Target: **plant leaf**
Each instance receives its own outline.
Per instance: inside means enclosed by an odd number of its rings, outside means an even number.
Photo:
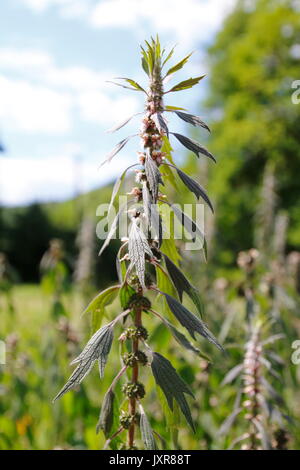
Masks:
[[[107,212],[107,219],[109,220],[112,207],[115,199],[119,192],[121,185],[128,170],[138,165],[137,163],[126,168],[121,175],[116,181],[113,188],[111,198]]]
[[[175,114],[181,119],[186,122],[191,124],[196,127],[201,127],[209,131],[210,133],[210,128],[203,122],[199,116],[193,115],[185,112],[181,112],[176,110],[174,110]]]
[[[197,317],[186,308],[173,297],[165,293],[161,292],[165,296],[170,309],[181,325],[185,327],[193,338],[196,339],[195,335],[196,331],[198,333],[222,351],[224,350],[217,340],[209,330],[202,320]]]
[[[169,330],[173,336],[176,341],[182,346],[188,350],[193,352],[194,353],[198,356],[202,357],[211,362],[210,358],[204,354],[189,341],[184,334],[177,330],[175,326],[171,324],[168,320],[160,315],[161,320],[162,320],[165,325]]]
[[[207,249],[205,237],[203,233],[194,221],[177,207],[176,205],[170,205],[174,213],[183,226],[189,233],[193,238],[193,240],[197,237],[202,241],[205,258],[207,257]]]
[[[149,421],[141,404],[139,405],[140,415],[140,427],[142,439],[146,450],[156,450],[157,448],[152,429],[150,425]]]
[[[135,267],[137,275],[140,281],[141,285],[145,288],[145,282],[144,278],[145,274],[145,255],[148,254],[152,259],[153,255],[145,235],[142,230],[138,227],[137,223],[134,218],[133,220],[129,236],[129,240],[128,244],[129,248],[129,256],[131,264],[131,268]]]
[[[99,256],[103,255],[102,254],[109,244],[111,240],[115,234],[121,215],[128,205],[132,204],[135,201],[131,201],[127,202],[127,201],[123,204],[122,204],[112,224],[108,234],[103,245],[102,246],[99,253]]]
[[[67,382],[61,390],[56,396],[53,401],[55,401],[70,390],[79,385],[91,370],[96,360],[100,361],[99,362],[100,377],[103,377],[103,372],[111,346],[113,337],[113,323],[104,326],[95,333],[89,341],[79,356],[72,361],[72,365],[76,363],[79,364],[73,372]]]
[[[204,201],[208,204],[212,212],[214,212],[213,206],[205,190],[198,182],[194,180],[181,170],[174,165],[168,163],[164,163],[164,165],[166,165],[170,166],[175,169],[178,175],[182,181],[190,191],[194,193],[197,199],[199,200],[200,196],[201,196]]]
[[[202,76],[188,79],[181,82],[176,85],[166,92],[167,93],[184,90],[187,89],[191,88],[195,85],[199,83],[199,81],[205,77],[205,75]]]
[[[204,311],[203,304],[201,300],[200,295],[197,291],[195,287],[191,285],[187,278],[186,278],[182,272],[173,262],[167,255],[163,254],[168,272],[177,291],[181,302],[183,298],[183,291],[189,296],[196,306],[200,316],[203,316]]]
[[[113,302],[117,295],[120,286],[111,286],[99,294],[92,300],[83,313],[83,315],[87,313],[92,313],[92,331],[93,333],[99,329],[101,325],[105,312],[105,307],[109,305]]]
[[[189,388],[177,373],[171,363],[159,353],[153,352],[153,359],[151,364],[151,368],[156,382],[161,388],[165,395],[170,409],[173,410],[173,399],[175,399],[191,428],[195,433],[195,429],[190,410],[184,394],[188,394],[194,397]]]
[[[178,110],[186,111],[185,108],[168,105],[166,105],[165,108],[166,111],[170,111],[170,112]]]
[[[216,162],[216,160],[212,154],[204,147],[199,144],[199,142],[177,133],[172,133],[182,145],[186,147],[189,150],[196,154],[199,159],[200,155],[200,153],[206,156]]]
[[[94,363],[97,359],[99,363],[99,368],[100,378],[103,378],[105,365],[106,365],[108,355],[110,351],[113,339],[113,327],[112,323],[104,326],[95,333],[89,341],[84,349],[79,356],[72,361],[71,365],[78,363],[81,364],[85,364],[86,362],[90,362]]]
[[[156,126],[161,134],[165,134],[168,136],[169,136],[169,132],[167,124],[162,114],[163,113],[156,112],[158,113],[154,113],[151,117],[151,119],[155,122]]]
[[[124,284],[121,288],[119,293],[120,301],[122,308],[125,309],[127,308],[130,298],[136,293],[135,291],[129,284],[125,283]]]
[[[156,200],[157,199],[159,184],[163,184],[163,183],[160,172],[155,162],[148,153],[146,156],[145,163],[145,172],[151,193],[154,200]]]
[[[238,364],[229,371],[224,378],[222,382],[222,385],[226,385],[230,383],[243,371],[244,365],[242,364]]]
[[[123,127],[129,122],[130,122],[132,118],[138,115],[143,114],[141,113],[136,113],[132,115],[124,120],[113,127],[107,130],[106,132],[109,133],[113,133],[117,131]]]
[[[130,139],[130,138],[134,136],[129,136],[118,143],[112,151],[106,156],[105,160],[101,163],[100,167],[102,167],[105,163],[110,162],[115,155],[120,152]]]
[[[122,77],[116,77],[116,79],[124,80],[131,85],[134,89],[138,91],[142,91],[147,94],[145,90],[135,81],[133,79]]]
[[[219,435],[217,436],[221,436],[227,433],[230,429],[234,423],[237,416],[241,413],[242,409],[243,408],[237,408],[228,416],[222,424],[217,434]]]
[[[187,55],[187,56],[174,66],[169,69],[166,74],[165,77],[174,73],[182,68],[187,62],[193,53],[193,52]]]
[[[113,391],[114,390],[108,390],[104,397],[102,405],[98,423],[96,429],[96,433],[98,434],[100,430],[102,430],[107,438],[111,430],[113,423],[114,413],[114,409],[115,395]]]

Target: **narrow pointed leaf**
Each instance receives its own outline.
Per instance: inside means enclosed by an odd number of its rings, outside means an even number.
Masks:
[[[141,113],[136,113],[132,115],[116,125],[110,129],[109,129],[105,132],[109,133],[113,133],[117,131],[123,127],[129,122],[130,122],[132,118],[138,115],[143,114]]]
[[[185,307],[174,298],[171,296],[162,292],[161,293],[165,296],[170,309],[181,325],[185,327],[193,338],[196,340],[195,333],[198,333],[222,351],[224,351],[222,347],[212,333],[208,329],[207,327],[201,319],[197,317],[192,313]]]
[[[199,81],[205,77],[205,75],[202,76],[188,79],[179,83],[166,92],[167,93],[179,91],[191,88],[195,85],[199,83]]]
[[[240,375],[243,370],[244,366],[243,364],[238,364],[229,371],[224,378],[222,382],[222,385],[226,385],[232,382]]]
[[[121,216],[123,212],[128,206],[134,202],[135,201],[131,201],[127,202],[127,201],[123,204],[122,204],[112,224],[108,234],[103,245],[102,246],[99,253],[100,257],[109,244],[111,240],[115,235],[119,222]]]
[[[205,190],[200,184],[174,165],[167,163],[164,164],[170,166],[175,169],[178,175],[182,181],[190,191],[194,193],[197,199],[199,200],[200,196],[209,206],[213,213],[214,211],[213,206]]]
[[[106,156],[105,160],[101,163],[100,167],[101,167],[106,163],[111,161],[113,157],[119,153],[127,143],[130,139],[133,136],[129,136],[118,143],[114,149]]]
[[[96,429],[96,433],[98,434],[100,430],[102,430],[107,438],[111,430],[113,423],[114,413],[114,409],[115,395],[113,391],[109,390],[104,397],[102,405],[98,423]]]
[[[189,150],[196,154],[199,159],[200,154],[202,154],[206,156],[216,162],[216,160],[212,154],[204,147],[199,144],[199,142],[177,133],[172,133],[182,145],[186,147]]]
[[[210,129],[205,122],[203,122],[199,116],[193,115],[188,113],[177,111],[175,111],[175,114],[181,119],[186,122],[191,124],[196,127],[201,127],[209,131],[210,133]]]
[[[142,406],[142,405],[139,406],[140,414],[140,427],[142,439],[146,450],[156,450],[157,448],[152,429],[150,425],[149,421]]]
[[[166,134],[168,137],[169,133],[169,132],[167,124],[162,114],[162,113],[157,112],[159,113],[154,113],[151,117],[151,119],[155,122],[156,126],[161,134]]]
[[[182,272],[168,256],[164,254],[166,265],[168,272],[177,291],[181,302],[183,297],[183,291],[189,296],[196,306],[200,316],[203,316],[204,311],[202,302],[200,296],[195,287],[191,285],[187,278],[186,278]]]
[[[163,184],[163,183],[160,172],[155,162],[151,157],[152,156],[148,155],[146,156],[145,165],[145,173],[147,177],[147,180],[149,184],[150,190],[152,194],[153,199],[155,200],[157,199],[159,184]]]
[[[122,77],[116,77],[116,79],[124,80],[128,83],[135,89],[138,91],[143,91],[145,93],[147,92],[135,81],[131,79]]]
[[[172,365],[168,360],[158,353],[154,352],[151,367],[155,380],[164,393],[168,402],[170,409],[173,410],[173,399],[175,399],[186,419],[194,432],[195,429],[190,410],[184,394],[188,394],[194,396],[188,387],[178,374]]]
[[[191,56],[193,54],[191,53],[187,55],[187,56],[174,66],[169,69],[166,74],[166,76],[170,75],[181,69],[187,62]]]

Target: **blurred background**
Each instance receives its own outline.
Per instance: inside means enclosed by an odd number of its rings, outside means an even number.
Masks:
[[[136,132],[140,125],[138,116],[116,135],[104,132],[131,114],[143,110],[143,96],[106,83],[115,77],[127,76],[146,86],[146,76],[140,66],[139,44],[157,33],[166,49],[176,45],[174,64],[193,49],[194,53],[184,70],[178,73],[178,80],[206,74],[205,80],[191,90],[169,96],[166,104],[181,106],[202,117],[212,130],[210,135],[187,128],[176,119],[170,121],[171,131],[182,131],[203,142],[217,158],[217,164],[197,159],[174,142],[174,160],[206,188],[215,206],[215,216],[206,213],[205,223],[208,242],[208,265],[192,252],[183,253],[183,268],[202,294],[209,326],[230,353],[226,359],[203,343],[203,350],[212,358],[195,360],[185,351],[179,351],[167,332],[159,325],[155,325],[150,341],[163,351],[196,393],[196,400],[191,406],[197,429],[196,435],[169,417],[165,418],[155,397],[155,388],[150,377],[147,386],[151,391],[145,402],[154,427],[165,436],[168,448],[200,449],[239,448],[238,437],[247,433],[249,423],[243,414],[230,422],[223,433],[219,429],[232,414],[241,385],[239,376],[232,382],[224,379],[229,371],[242,362],[250,335],[248,318],[259,313],[268,327],[262,330],[262,340],[278,335],[264,359],[264,380],[269,384],[265,405],[268,415],[267,431],[273,447],[300,448],[300,434],[298,426],[300,365],[292,363],[293,342],[300,338],[299,303],[300,275],[300,91],[300,0],[184,0],[163,0],[2,0],[0,22],[2,36],[0,51],[0,338],[6,345],[6,365],[0,365],[0,449],[100,449],[106,439],[94,432],[102,398],[119,367],[117,347],[112,352],[104,381],[100,382],[96,371],[87,378],[78,393],[70,392],[55,406],[50,402],[70,373],[69,362],[82,348],[95,326],[89,314],[81,317],[82,311],[96,293],[117,281],[114,259],[120,243],[114,241],[100,259],[97,255],[102,242],[96,239],[97,205],[109,201],[114,179],[129,165],[135,163],[139,145],[135,139],[107,165],[99,169],[101,162],[119,140]],[[102,311],[97,323],[116,314],[119,307],[117,301]],[[181,203],[194,201],[178,181]],[[170,197],[178,201],[178,192],[168,188]]]

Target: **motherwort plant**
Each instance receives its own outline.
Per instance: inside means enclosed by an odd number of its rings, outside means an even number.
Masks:
[[[177,265],[179,257],[175,246],[173,224],[167,228],[167,212],[172,214],[183,226],[187,238],[199,241],[205,253],[205,242],[203,233],[195,221],[170,202],[165,194],[160,193],[165,181],[174,182],[176,174],[197,199],[202,198],[212,210],[212,205],[205,191],[199,184],[175,165],[172,159],[169,137],[173,137],[198,157],[203,156],[215,161],[211,153],[198,142],[178,133],[169,132],[166,116],[172,113],[182,120],[195,126],[209,130],[206,124],[197,116],[190,114],[181,108],[164,104],[164,98],[170,94],[191,88],[201,80],[203,76],[184,80],[165,91],[164,86],[167,78],[182,68],[189,59],[190,54],[165,72],[165,68],[173,54],[174,48],[167,54],[161,48],[158,37],[141,48],[143,69],[149,78],[149,88],[145,89],[132,79],[124,78],[116,85],[145,94],[146,100],[139,136],[142,144],[142,151],[138,153],[138,161],[136,165],[136,182],[129,194],[129,200],[119,206],[119,210],[101,249],[100,255],[115,235],[121,215],[125,213],[130,220],[129,236],[123,241],[117,256],[117,265],[119,284],[108,289],[98,295],[87,308],[93,315],[93,321],[96,331],[82,352],[73,362],[77,366],[67,383],[58,394],[57,399],[74,387],[78,386],[98,360],[100,377],[102,377],[117,325],[121,323],[125,328],[119,337],[122,354],[122,366],[105,395],[97,428],[103,430],[107,438],[107,446],[126,430],[128,434],[126,449],[135,449],[138,427],[144,447],[155,450],[157,433],[152,430],[142,404],[146,391],[141,379],[142,369],[151,369],[155,380],[165,396],[168,406],[172,411],[175,402],[182,412],[191,428],[195,429],[186,395],[194,395],[167,359],[158,352],[152,350],[151,345],[147,344],[148,332],[143,325],[143,319],[150,315],[162,322],[181,346],[199,356],[200,350],[160,312],[152,307],[153,296],[162,298],[166,308],[195,341],[197,333],[222,350],[222,348],[201,319],[203,307],[199,294]],[[109,323],[99,328],[99,312],[116,298],[118,293],[122,311]],[[116,389],[122,376],[129,378],[128,382],[123,384],[122,391],[125,397],[119,411],[119,420],[116,426]],[[109,213],[118,194],[128,167],[115,184],[109,209]],[[104,163],[109,162],[128,143],[129,137],[120,142],[108,156]],[[191,312],[182,304],[184,292],[194,304],[197,314]],[[117,131],[131,120],[132,116],[110,131]]]

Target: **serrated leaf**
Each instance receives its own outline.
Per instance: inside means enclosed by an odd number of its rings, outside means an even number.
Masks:
[[[163,184],[163,183],[160,172],[155,162],[148,153],[146,156],[145,163],[145,172],[151,193],[154,200],[157,200],[159,184]]]
[[[119,294],[120,298],[120,302],[123,309],[126,309],[131,298],[136,292],[129,284],[125,283],[124,284],[121,288]]]
[[[183,298],[183,291],[189,296],[196,306],[200,316],[203,316],[203,305],[199,294],[194,286],[192,286],[188,280],[179,268],[173,262],[167,255],[163,254],[168,272],[177,291],[181,302]]]
[[[170,309],[174,315],[183,327],[185,327],[193,338],[196,340],[195,333],[198,333],[222,351],[224,351],[222,347],[212,333],[208,329],[207,327],[201,319],[197,317],[192,313],[185,307],[174,298],[169,295],[165,293],[161,292],[165,296]]]
[[[118,154],[123,148],[125,146],[132,136],[129,136],[118,143],[112,151],[106,156],[105,160],[101,163],[100,167],[101,167],[108,162],[110,162],[114,156]]]
[[[204,354],[189,341],[184,334],[177,330],[175,326],[172,324],[165,318],[160,315],[161,320],[162,320],[165,325],[169,330],[173,336],[176,341],[182,346],[188,350],[193,352],[194,353],[198,356],[202,357],[211,362],[210,358]]]
[[[131,268],[135,267],[137,275],[142,286],[145,288],[145,279],[144,281],[145,273],[145,256],[147,253],[151,259],[153,256],[146,237],[142,230],[139,228],[135,219],[133,220],[129,236],[129,240],[128,244],[129,250],[130,266]]]
[[[99,367],[100,377],[103,377],[104,369],[111,346],[113,338],[113,323],[106,325],[100,329],[94,334],[78,357],[73,360],[71,364],[78,364],[67,382],[54,399],[54,401],[61,397],[70,390],[79,385],[91,370],[96,360],[99,360]]]
[[[190,57],[191,57],[192,53],[191,53],[187,55],[187,56],[174,66],[169,69],[166,74],[165,77],[174,73],[179,70],[186,64]]]
[[[153,359],[151,365],[152,372],[156,382],[161,388],[165,395],[170,409],[173,410],[173,398],[177,402],[181,410],[192,429],[195,433],[195,429],[190,410],[184,394],[188,394],[193,397],[194,397],[189,388],[177,373],[171,363],[159,353],[153,352]]]
[[[167,93],[179,91],[191,88],[195,85],[199,83],[199,81],[205,77],[205,75],[202,76],[188,79],[181,82],[176,85],[166,92]]]
[[[96,433],[98,434],[100,430],[103,430],[105,437],[109,437],[108,436],[111,430],[113,424],[114,412],[115,393],[111,390],[108,390],[104,397],[99,418],[99,420],[96,427]]]
[[[140,415],[140,427],[142,439],[146,450],[156,450],[157,448],[152,429],[150,425],[149,421],[142,406],[143,405],[139,405]]]
[[[179,111],[178,112],[176,108],[174,111],[177,116],[184,121],[191,124],[196,127],[201,127],[209,131],[210,133],[210,128],[208,127],[204,121],[202,121],[200,117],[195,115],[190,114],[185,112],[183,113]]]
[[[198,154],[202,154],[206,156],[216,162],[216,160],[212,154],[204,147],[199,144],[199,142],[177,133],[172,133],[182,145],[186,147],[189,150],[196,154],[199,159],[200,155]]]
[[[207,203],[213,213],[214,211],[213,206],[205,190],[200,184],[174,165],[166,163],[163,164],[170,166],[175,169],[177,173],[181,180],[190,191],[194,193],[198,201],[200,197]]]

